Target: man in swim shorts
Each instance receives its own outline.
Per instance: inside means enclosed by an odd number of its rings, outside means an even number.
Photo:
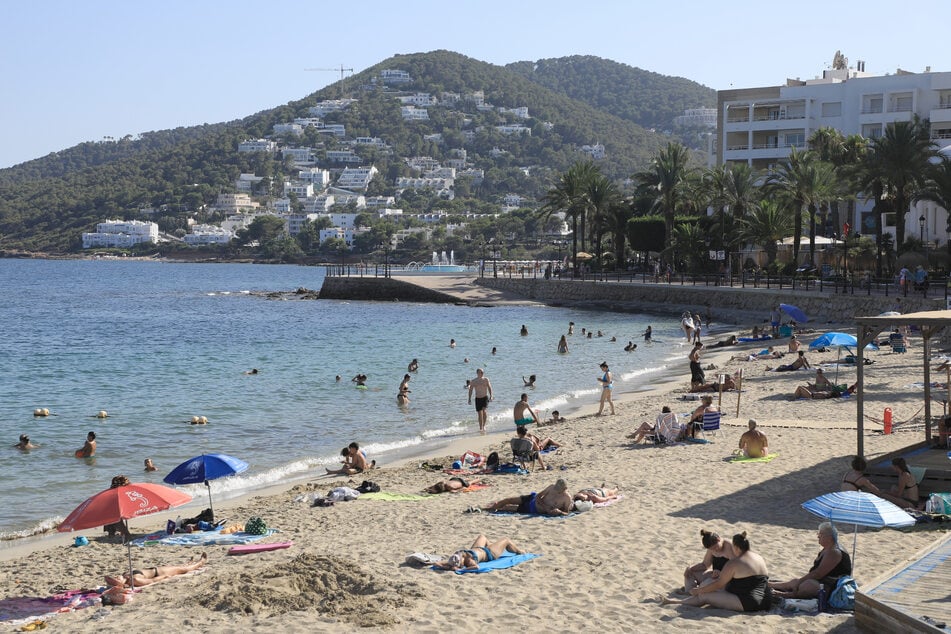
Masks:
[[[567,482],[563,479],[558,479],[555,483],[545,488],[541,492],[507,498],[492,503],[481,509],[490,512],[516,513],[561,516],[569,515],[573,510],[573,502],[572,497],[567,491]]]
[[[537,414],[530,406],[528,402],[528,394],[522,393],[519,401],[514,405],[513,414],[516,427],[521,427],[533,423],[538,423],[539,421]]]
[[[484,376],[484,371],[480,368],[476,370],[477,377],[470,381],[468,391],[468,401],[471,405],[474,392],[476,398],[475,407],[477,414],[479,424],[480,432],[485,433],[487,417],[487,406],[489,401],[493,400],[492,386],[488,378]]]

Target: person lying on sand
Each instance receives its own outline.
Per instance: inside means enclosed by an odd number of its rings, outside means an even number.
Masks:
[[[778,366],[774,369],[766,367],[766,371],[782,372],[793,371],[804,368],[808,369],[812,367],[807,359],[806,359],[804,351],[800,350],[798,353],[798,357],[792,364],[785,364]]]
[[[159,566],[142,569],[133,569],[131,579],[129,573],[124,573],[118,577],[105,576],[106,584],[111,587],[140,587],[161,582],[173,577],[183,575],[203,567],[207,562],[207,554],[203,552],[197,560],[191,559],[183,565],[177,566]]]
[[[437,568],[445,570],[470,570],[478,568],[479,563],[492,561],[499,558],[506,552],[517,554],[523,554],[522,550],[518,548],[510,538],[503,538],[491,543],[484,534],[480,534],[469,549],[459,549],[448,558],[435,564]]]
[[[841,387],[831,386],[828,388],[822,388],[818,389],[810,385],[798,386],[793,395],[793,400],[801,398],[820,399],[825,399],[842,396],[844,394],[854,394],[857,388],[856,383],[842,391]]]
[[[469,481],[460,477],[454,476],[436,483],[423,490],[428,493],[437,494],[447,492],[458,492],[474,484],[481,484],[481,481],[477,480]]]
[[[619,495],[619,489],[613,489],[605,488],[602,484],[602,487],[589,487],[581,489],[573,496],[573,500],[578,501],[589,501],[595,503],[603,503],[612,500],[617,499]]]
[[[750,353],[746,355],[734,355],[730,360],[737,360],[754,361],[760,359],[778,359],[784,356],[783,352],[775,350],[775,346],[769,346],[769,347],[754,353]]]
[[[555,484],[545,488],[541,492],[507,498],[490,504],[481,509],[485,511],[560,516],[569,515],[573,509],[573,501],[571,495],[567,493],[567,482],[563,479],[558,479]]]

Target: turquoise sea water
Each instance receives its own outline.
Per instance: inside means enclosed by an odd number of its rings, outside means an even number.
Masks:
[[[598,401],[599,362],[610,362],[619,391],[639,389],[670,365],[681,369],[687,352],[677,328],[679,309],[665,318],[545,307],[478,308],[412,303],[273,300],[254,292],[320,288],[324,269],[313,267],[106,261],[0,260],[0,283],[5,293],[0,308],[0,417],[6,450],[0,450],[0,537],[27,535],[52,526],[89,495],[106,488],[114,475],[157,482],[177,464],[199,453],[223,451],[252,464],[245,474],[212,484],[218,500],[279,482],[316,475],[337,462],[340,448],[355,439],[381,464],[401,452],[420,451],[459,435],[479,435],[473,408],[467,404],[465,381],[483,366],[494,387],[495,400],[490,406],[489,429],[511,428],[511,408],[524,390],[521,376],[538,375],[529,401],[547,414],[552,408],[568,414],[580,405]],[[396,405],[397,386],[414,356],[421,366],[411,380],[411,404],[403,410]],[[90,429],[98,435],[98,452],[92,460],[73,457]],[[556,354],[556,344],[571,320],[576,324],[568,355]],[[9,447],[25,432],[40,448],[25,453]],[[355,390],[349,379],[359,372],[369,375],[368,390]],[[656,342],[646,346],[639,335],[652,323]],[[581,327],[603,331],[604,338],[582,339]],[[145,457],[152,457],[160,471],[143,473]],[[192,416],[206,416],[210,424],[199,427],[188,423]],[[204,504],[204,487],[185,488]],[[628,339],[641,345],[634,354],[622,351]],[[33,409],[46,407],[54,415],[35,419]],[[109,419],[94,418],[99,410],[107,410]],[[530,335],[518,335],[523,323]]]

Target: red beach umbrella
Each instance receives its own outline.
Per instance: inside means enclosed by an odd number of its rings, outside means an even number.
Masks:
[[[90,497],[73,510],[57,528],[60,533],[97,527],[122,521],[127,524],[127,520],[152,514],[185,504],[192,499],[190,495],[163,485],[147,483],[133,483],[127,485],[106,489]],[[133,572],[131,550],[131,542],[127,542],[130,576],[130,582]]]

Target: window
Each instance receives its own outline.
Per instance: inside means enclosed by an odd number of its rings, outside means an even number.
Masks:
[[[841,116],[842,105],[841,102],[824,102],[821,106],[821,114],[822,118],[837,117]]]
[[[868,139],[878,138],[882,136],[882,126],[879,122],[874,124],[866,124],[862,126],[862,136]]]

